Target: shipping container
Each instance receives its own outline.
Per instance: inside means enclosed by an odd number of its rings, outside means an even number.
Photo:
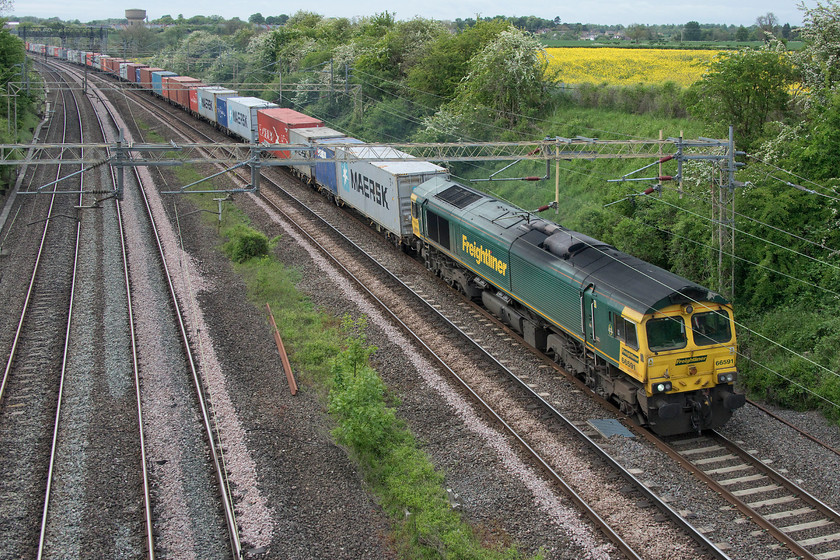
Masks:
[[[322,187],[329,189],[333,194],[338,195],[338,185],[336,173],[337,167],[335,161],[318,161],[316,160],[331,159],[336,156],[336,151],[341,150],[340,144],[363,144],[363,141],[355,138],[346,137],[342,137],[319,139],[315,139],[313,143],[315,147],[315,159],[316,157],[315,169],[316,183]]]
[[[189,108],[189,86],[204,85],[199,79],[186,76],[173,76],[168,78],[168,85],[170,89],[168,93],[168,99],[182,107]]]
[[[189,86],[188,94],[189,102],[189,108],[192,113],[197,114],[198,112],[198,96],[197,92],[198,88],[203,86],[203,84],[199,85],[193,85]]]
[[[322,140],[346,137],[344,134],[331,128],[324,126],[310,128],[294,128],[289,130],[289,144],[302,144],[312,146],[318,141]],[[290,156],[296,159],[302,158],[309,159],[313,162],[307,164],[303,164],[293,165],[293,169],[297,171],[300,176],[304,177],[308,181],[314,181],[315,177],[315,166],[316,158],[314,150],[302,150],[293,152]]]
[[[217,119],[217,123],[221,128],[227,129],[228,125],[227,114],[227,99],[231,98],[233,97],[218,97],[216,100],[217,113],[216,117]]]
[[[151,79],[152,85],[151,89],[159,96],[164,97],[164,86],[163,79],[167,77],[174,76],[178,75],[174,72],[163,70],[159,71],[155,71],[151,73]]]
[[[155,72],[164,71],[163,69],[154,67],[149,67],[140,69],[141,79],[140,85],[145,88],[151,90],[153,86],[153,79],[152,74]]]
[[[217,108],[217,98],[237,97],[239,93],[234,90],[216,86],[206,87],[197,88],[198,114],[214,123],[218,123]]]
[[[447,170],[430,162],[417,161],[413,156],[389,147],[364,145],[347,147],[344,151],[349,161],[337,161],[338,195],[345,204],[352,207],[398,238],[410,236],[412,232],[411,221],[411,197],[414,187],[434,177],[448,178]],[[361,161],[353,158],[377,158],[390,159],[393,161]]]
[[[126,62],[123,58],[110,57],[104,61],[104,70],[109,73],[113,74],[118,77],[119,71],[120,64]]]
[[[289,144],[289,128],[310,128],[323,126],[323,121],[287,108],[260,109],[257,116],[258,126],[258,141],[270,144]],[[290,154],[289,150],[273,150],[272,154],[279,158],[288,158]]]
[[[227,127],[229,131],[241,137],[248,142],[256,142],[258,137],[257,128],[257,124],[258,120],[257,113],[259,109],[274,108],[278,105],[255,97],[230,97],[226,99],[227,115]]]
[[[147,65],[139,63],[128,63],[127,66],[127,72],[126,70],[127,77],[126,79],[131,82],[136,83],[139,81],[139,69],[147,67]]]
[[[174,91],[173,79],[179,77],[176,73],[172,73],[172,75],[161,75],[161,88],[160,95],[166,99],[170,100]]]
[[[119,77],[123,80],[127,81],[128,79],[128,69],[129,63],[124,62],[119,64]]]

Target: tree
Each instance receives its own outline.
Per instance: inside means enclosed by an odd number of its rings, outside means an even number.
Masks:
[[[266,20],[261,13],[258,12],[251,15],[248,20],[250,24],[262,25],[266,23]]]
[[[696,21],[688,21],[683,28],[682,38],[686,41],[701,41],[701,31],[700,24]]]
[[[808,48],[800,50],[797,60],[803,70],[803,81],[805,86],[812,91],[813,101],[819,103],[825,102],[832,93],[838,91],[838,83],[840,83],[840,32],[840,6],[831,1],[827,4],[818,3],[814,9],[805,9],[804,25],[800,33],[802,39],[808,44]]]
[[[761,32],[763,40],[768,41],[774,38],[777,26],[778,26],[778,21],[776,17],[772,12],[768,12],[767,14],[760,16],[756,19],[756,25]]]
[[[626,36],[630,39],[635,42],[643,41],[652,39],[652,34],[649,27],[644,25],[637,24],[633,24],[628,27],[626,31]]]
[[[408,71],[407,82],[417,98],[425,104],[436,107],[453,99],[457,88],[468,72],[470,59],[510,27],[505,21],[479,21],[458,34],[442,36],[427,46],[417,63]]]
[[[749,40],[749,30],[745,26],[741,25],[736,31],[735,37],[738,42],[745,42]]]
[[[524,115],[543,105],[545,98],[545,73],[547,69],[546,58],[541,55],[542,48],[538,40],[517,29],[511,28],[504,31],[491,43],[473,57],[469,63],[469,72],[458,87],[456,102],[466,112],[482,114],[492,122],[498,122],[508,126],[514,126],[520,122]]]
[[[712,62],[704,78],[692,87],[689,94],[691,112],[723,127],[734,125],[740,146],[747,147],[759,138],[765,123],[773,119],[780,119],[789,107],[791,86],[797,81],[797,74],[790,58],[786,52],[768,47],[757,50],[745,49],[732,52],[721,52]]]

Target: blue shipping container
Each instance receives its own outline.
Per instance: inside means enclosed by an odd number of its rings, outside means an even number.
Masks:
[[[165,76],[178,76],[178,74],[174,72],[168,71],[157,71],[152,73],[152,88],[155,93],[163,97],[163,87],[162,78]]]
[[[216,106],[217,112],[216,112],[217,122],[221,127],[228,128],[227,115],[227,99],[223,97],[216,97]]]
[[[338,194],[337,184],[337,167],[336,162],[332,161],[322,162],[315,162],[315,171],[316,183],[329,189],[333,194]],[[341,137],[318,140],[314,142],[315,150],[315,157],[319,159],[335,158],[335,149],[330,145],[343,144],[363,144],[364,142],[355,138],[349,137]]]

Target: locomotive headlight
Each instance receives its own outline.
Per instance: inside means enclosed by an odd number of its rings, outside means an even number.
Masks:
[[[671,382],[660,382],[652,386],[653,392],[658,393],[664,393],[671,390],[672,386]]]
[[[718,383],[730,383],[734,382],[737,378],[736,373],[732,372],[726,373],[718,374]]]

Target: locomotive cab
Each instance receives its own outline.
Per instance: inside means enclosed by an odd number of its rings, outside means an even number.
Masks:
[[[657,425],[657,433],[681,433],[689,429],[693,431],[718,427],[727,421],[733,410],[743,405],[746,398],[734,392],[733,383],[737,379],[736,358],[736,339],[730,306],[718,303],[703,302],[668,306],[645,318],[640,335],[647,350],[645,364],[646,375],[645,392],[650,412],[649,423]],[[669,429],[668,424],[677,424]]]

